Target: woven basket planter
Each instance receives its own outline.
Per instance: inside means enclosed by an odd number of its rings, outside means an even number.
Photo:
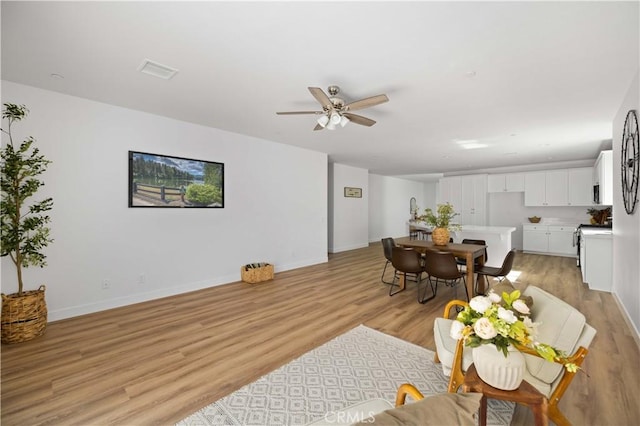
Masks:
[[[274,279],[274,269],[273,265],[266,263],[259,263],[257,264],[248,264],[242,267],[241,268],[241,277],[242,281],[252,284]]]
[[[47,310],[45,298],[45,286],[43,285],[37,290],[22,292],[22,296],[15,293],[7,295],[2,294],[1,333],[1,343],[17,343],[27,341],[44,334],[47,322]]]
[[[448,244],[449,242],[450,236],[449,231],[445,228],[434,228],[432,232],[432,240],[434,244],[435,245],[440,246],[444,246]]]

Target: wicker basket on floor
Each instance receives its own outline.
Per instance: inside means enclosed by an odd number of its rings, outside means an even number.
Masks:
[[[1,343],[17,343],[27,341],[44,334],[47,323],[47,308],[45,298],[45,287],[43,284],[38,290],[26,291],[20,295],[17,293],[6,295],[2,293],[1,334]]]
[[[256,283],[265,281],[270,280],[274,278],[274,269],[273,265],[266,263],[255,263],[253,264],[248,264],[241,267],[241,277],[242,281],[249,283]]]

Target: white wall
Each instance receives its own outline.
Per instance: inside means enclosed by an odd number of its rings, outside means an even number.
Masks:
[[[273,263],[277,272],[327,261],[327,155],[320,153],[69,96],[3,81],[2,86],[3,101],[26,105],[31,112],[27,119],[15,126],[14,139],[34,136],[42,153],[53,162],[44,176],[46,185],[37,196],[54,198],[51,227],[54,243],[46,249],[47,268],[28,268],[25,272],[25,286],[32,289],[46,283],[50,321],[240,280],[240,266],[248,262],[267,261]],[[128,208],[128,150],[132,150],[220,162],[225,164],[225,209],[200,209]],[[2,293],[16,292],[15,267],[6,256],[2,261]],[[106,278],[112,288],[103,291],[100,283]],[[137,283],[140,274],[147,276],[144,284]]]
[[[329,163],[329,184],[330,188],[329,195],[330,199],[329,222],[329,252],[334,253],[368,246],[368,205],[369,193],[368,170],[334,163]],[[344,197],[344,187],[362,188],[362,198]]]
[[[382,238],[389,237],[396,238],[409,235],[407,222],[410,218],[410,198],[415,197],[421,212],[424,207],[424,192],[423,183],[404,179],[370,174],[369,179],[370,196],[369,207],[369,242],[379,242]]]
[[[625,120],[628,111],[632,109],[640,115],[640,87],[638,74],[637,73],[613,121],[613,168],[614,172],[613,223],[613,282],[612,291],[623,307],[635,327],[636,333],[640,338],[640,205],[636,205],[635,211],[631,216],[626,213],[623,202],[621,189],[621,142]]]

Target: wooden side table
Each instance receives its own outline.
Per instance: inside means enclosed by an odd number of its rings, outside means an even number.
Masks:
[[[476,367],[472,364],[466,372],[462,388],[462,392],[477,392],[483,394],[480,407],[479,416],[479,426],[486,426],[487,404],[487,398],[509,401],[528,406],[534,414],[536,426],[548,426],[548,399],[534,387],[526,381],[522,382],[518,389],[511,391],[507,391],[495,388],[482,381],[477,374]]]

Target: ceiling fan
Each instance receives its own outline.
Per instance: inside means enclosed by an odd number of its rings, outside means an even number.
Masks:
[[[389,101],[388,97],[384,94],[378,95],[347,103],[341,98],[337,96],[340,91],[339,87],[335,85],[328,86],[329,96],[322,89],[315,87],[307,87],[311,93],[322,106],[322,111],[302,111],[278,112],[275,114],[282,115],[312,114],[319,115],[314,130],[321,130],[325,128],[333,131],[339,124],[342,128],[350,121],[362,125],[370,127],[376,123],[374,120],[349,112],[374,106]]]

